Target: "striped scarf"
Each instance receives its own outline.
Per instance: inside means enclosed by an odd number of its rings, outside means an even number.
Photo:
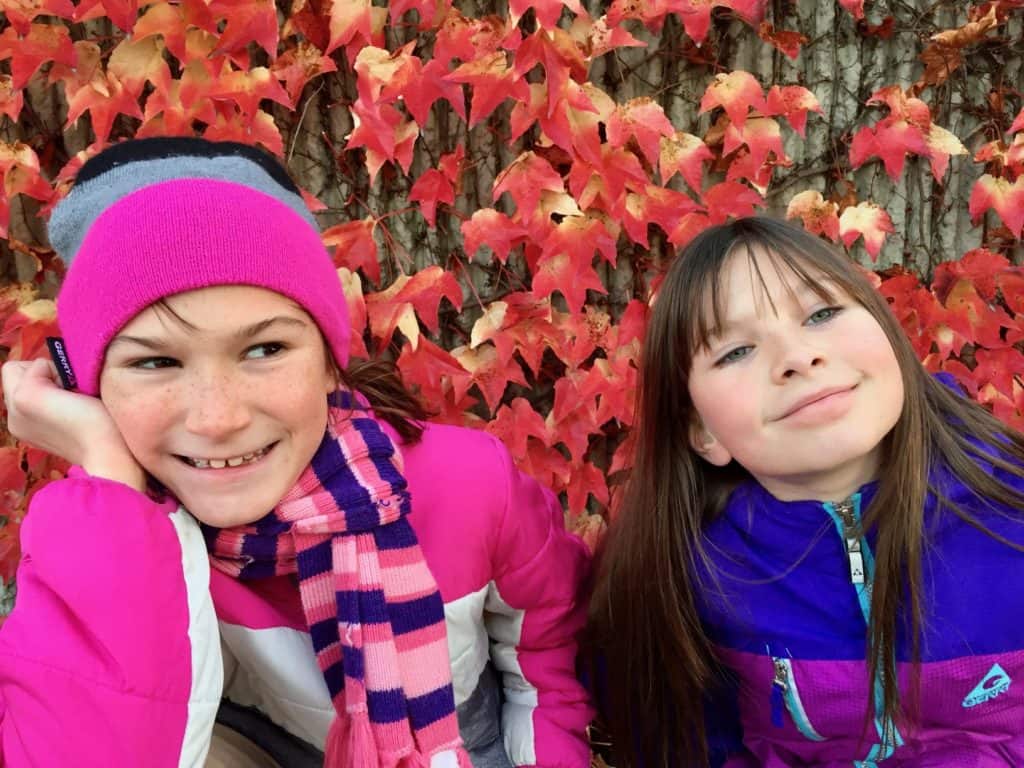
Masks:
[[[328,430],[311,463],[275,509],[253,524],[226,529],[207,529],[212,566],[233,577],[247,580],[297,572],[302,605],[314,648],[336,712],[327,738],[325,768],[472,768],[461,742],[456,718],[442,598],[408,519],[410,500],[399,451],[381,427],[346,391],[331,394]]]

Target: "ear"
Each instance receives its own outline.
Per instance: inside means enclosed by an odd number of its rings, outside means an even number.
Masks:
[[[692,424],[689,431],[689,440],[692,449],[705,460],[716,466],[724,466],[732,461],[732,455],[703,424],[699,423]]]

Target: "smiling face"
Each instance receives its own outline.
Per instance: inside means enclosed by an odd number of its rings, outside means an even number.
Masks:
[[[821,288],[806,282],[767,252],[749,254],[741,247],[726,262],[720,274],[719,314],[705,346],[695,350],[687,386],[698,418],[690,429],[691,446],[707,461],[720,466],[735,460],[777,498],[839,501],[876,476],[882,441],[897,423],[903,407],[904,391],[899,365],[887,336],[870,312],[825,275],[809,273]]]
[[[313,457],[325,433],[328,409],[326,397],[336,387],[319,330],[311,318],[291,300],[262,288],[220,285],[171,296],[160,305],[150,306],[126,324],[108,346],[100,381],[100,395],[134,457],[202,522],[221,528],[253,522],[267,514],[293,485]]]

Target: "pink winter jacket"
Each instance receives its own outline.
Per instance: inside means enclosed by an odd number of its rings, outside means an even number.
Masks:
[[[196,521],[173,502],[157,503],[126,486],[77,471],[37,493],[22,530],[24,556],[17,575],[17,605],[0,630],[0,765],[15,768],[203,766],[220,697],[255,707],[295,735],[322,749],[333,711],[304,624],[296,586],[286,577],[244,584],[210,570],[203,538]],[[513,765],[574,768],[590,765],[585,732],[591,713],[586,694],[574,676],[575,636],[585,619],[578,591],[589,563],[585,546],[564,530],[561,510],[554,496],[512,466],[508,452],[489,434],[430,424],[418,444],[402,448],[414,507],[410,519],[444,599],[455,696],[464,740],[493,766],[495,750]]]

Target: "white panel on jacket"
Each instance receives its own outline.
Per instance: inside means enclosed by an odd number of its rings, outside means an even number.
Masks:
[[[199,768],[205,764],[216,716],[223,690],[223,669],[219,630],[210,590],[210,575],[208,555],[204,539],[197,521],[180,507],[170,518],[178,537],[182,555],[182,569],[185,581],[189,618],[188,633],[191,651],[191,685],[186,724],[178,768]]]

